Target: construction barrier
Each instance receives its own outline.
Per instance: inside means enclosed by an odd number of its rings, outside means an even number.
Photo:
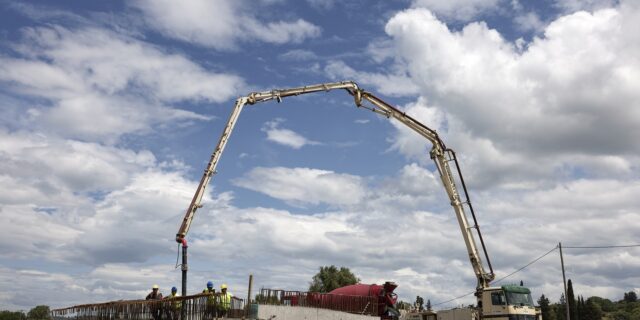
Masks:
[[[307,292],[278,290],[266,289],[261,289],[260,294],[256,296],[256,303],[266,305],[279,305],[308,307],[326,309],[364,315],[379,316],[378,303],[378,297],[374,296],[357,296],[330,294]]]
[[[162,300],[122,300],[103,303],[78,305],[71,307],[52,310],[51,314],[54,319],[109,320],[125,319],[138,320],[210,320],[222,318],[244,318],[246,313],[243,299],[232,297],[229,310],[224,310],[217,295],[199,294],[190,296],[166,298]]]

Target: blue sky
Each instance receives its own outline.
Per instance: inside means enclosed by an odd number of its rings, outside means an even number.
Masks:
[[[156,282],[165,290],[179,283],[180,272],[173,267],[177,247],[173,238],[236,98],[257,91],[350,79],[438,131],[448,146],[457,151],[499,279],[563,242],[566,246],[639,244],[640,212],[637,138],[640,125],[639,6],[631,1],[406,0],[402,1],[263,0],[257,1],[220,1],[40,2],[0,3],[0,186],[0,231],[12,237],[0,247],[0,308],[25,310],[39,303],[58,307],[97,301],[139,298]],[[258,287],[304,290],[319,266],[333,264],[350,268],[366,283],[396,281],[401,299],[412,300],[417,294],[438,303],[473,291],[475,281],[454,216],[428,154],[428,143],[396,122],[356,108],[350,95],[331,91],[245,107],[189,233],[191,265],[189,292],[198,292],[207,280],[229,284],[236,294],[245,295],[248,275],[253,273]],[[607,250],[566,250],[568,273],[579,295],[620,299],[623,292],[640,289],[638,248]],[[558,300],[562,285],[556,253],[505,281],[524,281],[535,293]],[[471,302],[471,295],[442,306],[448,307]]]

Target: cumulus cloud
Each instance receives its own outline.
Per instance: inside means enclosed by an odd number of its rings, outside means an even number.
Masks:
[[[447,137],[450,144],[465,150],[470,162],[484,154],[486,158],[476,164],[501,167],[510,172],[515,165],[534,173],[530,178],[543,175],[548,179],[561,171],[562,166],[577,166],[572,160],[576,157],[592,156],[616,158],[638,153],[637,146],[629,143],[639,134],[640,117],[635,107],[640,103],[640,97],[634,89],[640,78],[640,66],[636,58],[640,45],[627,35],[638,26],[636,20],[632,18],[638,10],[633,5],[623,4],[618,8],[602,10],[592,13],[580,12],[563,17],[548,25],[543,38],[536,38],[528,44],[526,51],[518,52],[514,45],[504,40],[496,30],[489,29],[484,23],[470,23],[460,31],[452,31],[427,10],[415,9],[400,13],[391,19],[385,29],[395,41],[399,54],[407,62],[412,81],[420,88],[421,94],[429,99],[429,105],[445,111]],[[594,171],[587,162],[579,161],[580,170],[588,172]],[[549,162],[549,155],[557,156],[553,162]],[[526,158],[539,160],[536,165]],[[474,169],[479,175],[483,169],[478,168]],[[613,166],[621,166],[615,162],[608,162]],[[607,128],[604,132],[593,128]],[[409,156],[415,153],[404,150]],[[611,167],[608,172],[619,170]],[[401,142],[403,134],[396,139]]]
[[[362,85],[370,85],[375,87],[377,91],[383,94],[394,96],[412,96],[418,94],[418,89],[407,75],[403,69],[397,73],[389,74],[375,73],[358,71],[348,66],[345,62],[338,60],[328,62],[323,71],[332,79],[335,80],[343,80],[347,79],[355,81]]]
[[[430,142],[402,123],[398,121],[392,120],[391,122],[397,131],[391,142],[390,150],[398,151],[413,160],[416,160],[422,163],[432,162],[428,153],[432,146]],[[411,103],[403,107],[402,110],[428,127],[438,132],[447,126],[445,115],[438,109],[427,105],[426,99],[420,97],[415,103]]]
[[[54,191],[58,195],[61,189],[73,190],[77,192],[91,192],[116,189],[127,184],[129,180],[129,174],[137,170],[154,166],[156,162],[154,155],[148,150],[136,151],[111,147],[93,143],[51,138],[35,135],[28,132],[10,133],[0,130],[0,157],[2,161],[0,172],[7,174],[9,178],[26,187],[38,187],[44,195]],[[9,194],[4,200],[9,202],[13,199],[21,203],[24,199]],[[45,206],[47,202],[35,202]],[[36,196],[32,201],[38,201]],[[17,191],[20,189],[11,189]]]
[[[430,10],[445,19],[450,19],[456,21],[469,21],[484,13],[490,12],[498,9],[498,6],[502,0],[433,0],[414,0],[412,4],[413,7],[425,8]]]
[[[534,12],[528,12],[517,15],[514,19],[514,21],[519,28],[524,31],[534,31],[536,32],[543,31],[546,25],[544,21],[542,21],[540,17]]]
[[[145,20],[148,25],[169,37],[217,49],[234,49],[238,47],[238,42],[256,41],[278,44],[291,42],[298,43],[308,38],[313,38],[320,35],[321,29],[317,26],[304,20],[263,22],[258,20],[253,13],[253,10],[245,10],[253,4],[243,1],[219,1],[213,2],[197,0],[179,4],[172,1],[165,1],[161,2],[140,0],[131,4],[141,11]]]
[[[261,130],[267,134],[267,140],[286,146],[290,147],[294,149],[299,149],[306,145],[321,145],[322,143],[316,141],[310,140],[299,134],[289,129],[280,128],[280,126],[285,120],[281,118],[277,118],[272,121],[269,121],[265,123]]]
[[[638,44],[632,31],[637,29],[637,8],[625,3],[613,9],[571,14],[550,23],[544,35],[518,48],[482,23],[474,23],[454,32],[423,8],[399,12],[386,26],[391,38],[375,61],[394,60],[391,75],[362,73],[339,61],[331,64],[338,78],[350,73],[377,88],[388,81],[414,85],[411,91],[390,90],[389,95],[422,96],[400,108],[440,133],[448,145],[457,150],[498,279],[514,271],[563,241],[563,245],[638,244],[638,147],[630,143],[637,133]],[[22,288],[0,294],[0,305],[22,310],[44,302],[54,307],[109,300],[141,298],[152,283],[159,283],[164,290],[177,283],[180,272],[156,261],[175,258],[173,234],[197,183],[185,177],[185,166],[179,162],[163,163],[149,150],[104,142],[119,129],[134,135],[172,120],[203,120],[207,117],[166,106],[181,101],[219,101],[197,85],[167,93],[162,89],[176,84],[151,75],[160,70],[141,61],[101,64],[102,52],[92,52],[91,36],[101,37],[105,31],[89,31],[81,37],[70,29],[50,28],[27,30],[31,42],[15,46],[16,56],[3,56],[1,78],[11,97],[1,99],[0,164],[0,231],[16,240],[0,246],[0,287]],[[207,280],[231,285],[235,294],[242,297],[248,274],[254,274],[259,286],[305,290],[318,265],[348,265],[365,283],[396,281],[401,299],[427,295],[435,304],[473,291],[475,281],[456,218],[428,155],[429,143],[393,120],[388,152],[400,152],[413,162],[372,176],[303,167],[256,167],[233,183],[295,206],[289,209],[242,206],[231,192],[207,193],[190,234],[190,292],[199,292]],[[599,251],[567,248],[564,253],[568,274],[577,292],[614,298],[638,280],[639,256],[637,247]],[[537,297],[543,293],[556,301],[562,289],[558,257],[555,252],[505,281],[524,280]],[[149,54],[153,61],[208,78],[214,74],[180,56],[172,55],[134,39],[107,33],[103,40],[133,56]],[[263,132],[276,131],[271,141],[302,147],[311,141],[275,122],[264,125]],[[78,106],[91,103],[104,123],[73,124],[82,117],[63,123],[65,112],[56,117],[54,110],[91,114]],[[134,102],[145,115],[140,117],[114,105]],[[473,303],[473,296],[453,301],[452,305]]]
[[[24,33],[24,41],[16,46],[22,57],[18,58],[0,56],[0,80],[21,95],[47,99],[52,104],[48,107],[32,107],[30,111],[32,121],[42,124],[58,134],[86,139],[99,139],[113,143],[123,134],[149,132],[154,125],[169,122],[179,122],[208,119],[208,117],[192,112],[171,107],[164,104],[185,100],[222,102],[234,95],[243,84],[243,80],[235,75],[212,73],[179,55],[167,54],[148,44],[102,29],[90,28],[75,30],[54,26],[49,28],[29,28]]]
[[[579,11],[593,11],[605,8],[613,7],[620,2],[617,0],[563,0],[561,1],[555,1],[554,5],[562,10],[565,14],[572,13]]]
[[[58,308],[90,302],[105,301],[112,301],[120,299],[143,299],[153,284],[161,284],[161,291],[166,292],[174,282],[174,277],[171,273],[172,265],[149,265],[145,266],[114,264],[107,264],[102,266],[73,274],[68,273],[40,271],[32,268],[16,269],[0,265],[0,286],[7,288],[20,288],[16,290],[10,290],[0,296],[0,304],[5,308],[16,310],[27,310],[46,301],[51,308]],[[52,295],[52,291],[58,293]],[[91,296],[91,300],[86,299]]]
[[[5,135],[2,140],[0,175],[0,185],[6,190],[0,198],[0,209],[2,213],[2,230],[21,242],[0,247],[0,257],[28,259],[37,257],[41,259],[60,261],[64,259],[84,262],[92,265],[106,262],[144,261],[157,253],[167,249],[163,242],[172,240],[166,235],[175,233],[176,224],[195,188],[195,183],[183,179],[179,171],[159,172],[154,156],[148,151],[137,152],[89,143],[69,141],[36,141],[23,136]],[[157,252],[148,251],[153,246]],[[17,244],[21,250],[15,250]]]
[[[235,180],[234,184],[251,190],[257,191],[293,204],[318,204],[323,203],[331,205],[346,205],[358,203],[366,194],[364,185],[359,177],[347,174],[341,174],[331,171],[308,168],[292,168],[276,167],[272,168],[258,167],[253,169],[241,178]]]
[[[93,230],[82,237],[78,239],[76,244],[77,254],[76,259],[92,265],[97,265],[104,263],[144,262],[156,255],[169,252],[168,245],[172,243],[173,239],[170,235],[175,234],[178,226],[176,222],[180,220],[196,188],[195,184],[183,178],[178,172],[163,172],[150,170],[133,175],[130,183],[125,187],[107,194],[102,201],[96,203],[96,213],[82,220],[79,226],[82,230]]]

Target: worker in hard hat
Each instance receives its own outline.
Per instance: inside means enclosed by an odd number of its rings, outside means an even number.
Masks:
[[[215,295],[215,290],[214,285],[212,281],[208,281],[207,283],[207,287],[201,292],[204,293],[214,293]]]
[[[159,291],[159,286],[156,284],[155,283],[152,287],[152,292],[151,292],[146,296],[146,300],[160,300],[162,299],[162,295]]]
[[[165,300],[172,300],[167,304],[165,304],[165,309],[167,317],[170,320],[176,320],[179,318],[180,310],[182,306],[182,301],[177,298],[181,297],[177,294],[177,289],[175,286],[171,288],[171,295],[165,297]]]
[[[207,295],[206,306],[205,310],[204,319],[210,319],[217,318],[217,311],[216,294],[214,286],[212,281],[208,281],[207,284],[207,288],[202,292]]]
[[[228,293],[228,288],[226,284],[222,284],[221,287],[221,291],[218,296],[219,305],[218,310],[218,316],[222,317],[226,317],[231,307],[231,301],[233,296],[229,291]]]
[[[160,303],[156,302],[151,302],[149,305],[149,309],[154,320],[159,320],[161,319],[162,311]],[[159,300],[157,301],[162,300],[162,295],[159,291],[159,286],[155,283],[152,288],[152,292],[151,292],[146,296],[146,300],[154,300],[152,301]]]

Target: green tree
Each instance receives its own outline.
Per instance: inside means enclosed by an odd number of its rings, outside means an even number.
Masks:
[[[638,300],[637,295],[634,291],[631,291],[627,293],[624,293],[624,301],[629,302],[635,302]]]
[[[578,318],[577,307],[575,298],[571,279],[570,278],[567,282],[567,302],[569,305],[569,314],[570,320],[579,320]]]
[[[631,311],[630,316],[630,320],[640,320],[640,305],[639,305]]]
[[[615,310],[615,305],[611,300],[602,298],[600,297],[594,296],[589,298],[586,300],[591,300],[595,303],[600,306],[603,312],[611,312]]]
[[[611,314],[610,319],[617,320],[630,320],[630,314],[627,312],[623,310],[617,310]]]
[[[44,305],[40,305],[31,309],[27,314],[27,319],[32,320],[47,320],[51,319],[50,309],[49,306]]]
[[[595,301],[591,299],[587,299],[585,303],[583,299],[584,307],[583,314],[584,312],[583,320],[601,320],[603,315],[602,309],[601,308]]]
[[[576,303],[577,307],[577,319],[579,319],[584,320],[585,312],[585,302],[583,297],[582,296],[578,296]]]
[[[4,311],[0,311],[0,320],[26,320],[26,315],[21,311],[12,311],[2,310]]]
[[[418,296],[416,298],[415,304],[416,308],[418,311],[422,311],[423,310],[424,300],[422,297]]]
[[[330,266],[325,266],[321,267],[318,273],[314,275],[311,284],[310,282],[309,292],[314,292],[327,293],[337,288],[358,283],[361,280],[355,276],[347,267],[340,267],[340,269],[333,265]]]
[[[540,306],[542,318],[544,320],[550,320],[551,318],[551,311],[550,302],[548,298],[547,299],[543,293],[538,300],[538,305]]]

